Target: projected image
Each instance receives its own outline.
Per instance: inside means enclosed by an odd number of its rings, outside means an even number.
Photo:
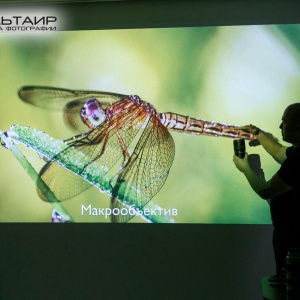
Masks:
[[[260,155],[262,176],[269,179],[279,167],[260,147],[255,145],[254,137],[239,130],[237,125],[255,124],[280,140],[279,126],[282,112],[287,105],[298,101],[298,82],[300,74],[298,43],[296,37],[300,27],[296,25],[267,26],[250,26],[92,31],[47,33],[43,36],[6,34],[1,36],[1,69],[4,87],[1,91],[1,131],[9,130],[9,136],[33,168],[33,172],[21,165],[10,150],[1,148],[1,222],[58,222],[65,219],[77,222],[136,222],[242,224],[266,224],[271,223],[268,202],[259,198],[252,190],[232,162],[234,138],[246,138],[246,152]],[[38,188],[30,176],[37,182]]]

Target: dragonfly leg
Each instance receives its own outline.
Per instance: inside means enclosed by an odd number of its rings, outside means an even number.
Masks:
[[[120,144],[122,151],[124,159],[123,157],[123,162],[122,166],[123,165],[127,157],[127,159],[130,159],[131,156],[130,155],[121,137],[117,131],[116,133]]]
[[[85,144],[80,140],[73,141],[77,138],[82,137],[85,135],[89,134],[89,132],[85,133],[82,133],[73,137],[69,139],[64,140],[64,141],[62,142],[67,143],[67,147],[61,151],[56,155],[53,158],[53,160],[55,160],[62,154],[72,147],[74,146],[78,146],[80,143],[81,141],[81,144]],[[42,156],[41,158],[43,158]]]
[[[95,144],[100,143],[103,139],[104,136],[105,138],[104,143],[100,153],[94,158],[85,165],[79,174],[80,174],[84,171],[86,167],[92,163],[101,156],[103,155],[108,139],[108,134],[102,135],[99,137],[94,141],[89,138],[89,135],[93,130],[87,132],[83,133],[82,133],[64,141],[65,142],[67,142],[67,147],[61,151],[50,160],[48,159],[45,161],[54,161],[58,159],[59,159],[60,154],[61,155],[73,147],[77,148],[78,147],[90,144]]]
[[[68,139],[64,140],[64,142],[69,143],[67,142],[71,142],[78,138],[84,137],[89,135],[93,130],[90,130],[90,131],[82,133],[79,134],[72,137]]]
[[[87,167],[95,161],[100,157],[102,156],[105,150],[107,142],[108,142],[109,134],[105,134],[105,137],[103,145],[101,150],[100,153],[85,165],[80,173],[81,174],[86,168]],[[100,141],[103,139],[102,137]]]
[[[126,167],[130,162],[131,158],[131,156],[128,151],[126,146],[123,141],[122,138],[118,132],[116,132],[120,146],[122,150],[123,157],[123,161],[119,171],[109,182],[109,183],[113,191],[114,189],[112,185],[112,181],[113,181],[123,172]]]

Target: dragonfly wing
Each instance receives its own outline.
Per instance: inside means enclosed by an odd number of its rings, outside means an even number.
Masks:
[[[80,113],[81,109],[87,100],[94,98],[98,99],[104,109],[123,98],[127,95],[100,91],[78,90],[73,90],[42,86],[24,86],[19,90],[18,94],[21,100],[35,106],[46,109],[60,111],[64,111],[64,121],[74,129],[74,128],[82,132]]]
[[[56,158],[59,162],[60,155],[65,156],[74,148],[78,151],[83,153],[82,161],[78,161],[78,165],[84,166],[80,173],[89,165],[95,162],[105,171],[104,178],[112,185],[112,205],[116,204],[122,206],[118,200],[116,203],[114,199],[119,199],[127,205],[135,205],[136,208],[142,208],[162,187],[167,177],[174,158],[175,148],[173,139],[167,129],[160,123],[155,114],[151,115],[138,103],[133,100],[125,99],[114,104],[111,117],[93,130],[70,140],[68,148],[59,154]],[[49,163],[42,172],[42,177],[55,193],[60,200],[72,197],[88,187],[90,185],[83,186],[80,184],[76,175],[72,174],[72,178],[66,174],[67,171],[61,171],[56,163]],[[123,218],[114,220],[123,222],[128,220],[128,215]],[[132,145],[134,149],[133,153],[129,155],[129,150]],[[59,176],[55,175],[59,172]]]
[[[113,189],[112,208],[117,208],[121,209],[125,206],[121,202],[115,199],[126,199],[127,208],[132,205],[139,209],[141,209],[157,194],[164,184],[166,180],[173,162],[175,153],[175,147],[173,139],[168,131],[157,119],[155,115],[152,115],[144,131],[135,148],[130,160],[118,177]],[[124,214],[112,215],[112,222],[126,222],[133,217],[131,214],[123,215]]]
[[[112,172],[112,177],[119,173],[120,169],[124,164],[124,160],[126,160],[126,155],[128,150],[131,146],[131,144],[134,139],[139,133],[142,128],[147,117],[147,113],[144,112],[142,107],[132,101],[132,105],[128,106],[124,105],[124,109],[120,109],[108,119],[94,129],[82,136],[75,137],[74,139],[70,139],[69,148],[74,147],[76,150],[86,154],[81,158],[86,161],[86,165],[96,162],[108,172]]]
[[[79,101],[82,105],[91,98],[97,98],[104,108],[111,105],[122,98],[126,97],[126,95],[120,94],[101,91],[79,90],[73,90],[60,88],[41,86],[24,86],[19,90],[18,94],[21,99],[22,100],[35,106],[47,109],[53,110],[57,110],[61,111],[67,103],[74,101]]]
[[[55,195],[58,200],[63,201],[72,198],[92,186],[92,185],[77,175],[64,168],[59,166],[56,162],[52,161],[45,164],[41,170],[39,175],[52,191]],[[43,194],[39,188],[39,181],[37,184],[37,191],[40,198],[45,201],[49,201]]]
[[[81,108],[82,108],[84,104],[83,105],[82,101],[75,100],[66,104],[64,108],[63,109],[63,119],[65,124],[72,129],[81,132],[85,132],[87,128],[87,125],[83,122],[80,114]]]
[[[68,152],[74,149],[84,154],[77,159],[78,173],[84,172],[85,168],[94,162],[98,164],[96,168],[100,168],[101,180],[107,181],[103,184],[107,185],[112,178],[119,174],[121,168],[124,164],[126,157],[125,153],[143,126],[144,122],[147,118],[147,114],[143,112],[143,108],[133,101],[129,100],[125,104],[124,109],[121,109],[122,105],[119,106],[116,113],[96,128],[86,133],[75,137],[69,140],[68,148],[64,150],[53,159],[60,161],[63,157],[68,156]],[[51,188],[59,200],[71,198],[79,193],[88,187],[80,182],[81,177],[74,175],[69,177],[69,171],[65,170],[55,163],[51,163],[46,164],[42,171],[42,177]],[[64,183],[67,179],[66,188]],[[102,185],[99,181],[100,187]]]

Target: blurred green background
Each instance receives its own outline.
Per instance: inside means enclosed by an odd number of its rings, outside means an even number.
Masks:
[[[279,128],[282,113],[286,106],[299,100],[300,88],[299,25],[246,26],[186,28],[116,30],[38,33],[32,34],[5,33],[0,35],[0,72],[1,78],[0,101],[0,131],[6,131],[13,124],[28,125],[44,131],[59,139],[65,139],[75,135],[64,125],[61,113],[44,110],[25,104],[18,99],[17,92],[20,87],[26,85],[42,85],[75,89],[90,89],[137,95],[154,105],[158,112],[173,112],[211,121],[242,125],[252,123],[270,132],[280,140],[281,136]],[[179,214],[174,217],[176,223],[259,224],[271,223],[268,204],[252,191],[243,175],[236,169],[232,161],[233,150],[232,139],[172,133],[176,147],[175,159],[168,178],[163,188],[152,200],[163,208],[176,208]],[[10,152],[1,147],[0,152],[0,222],[50,222],[53,206],[38,199],[34,184]],[[110,222],[102,217],[81,215],[81,204],[100,208],[109,206],[109,197],[92,188],[73,199],[63,204],[77,222]],[[260,154],[265,175],[268,180],[279,167],[260,147],[247,147],[248,154]],[[36,153],[21,146],[19,147],[38,171],[44,165]],[[140,222],[135,217],[132,222]]]

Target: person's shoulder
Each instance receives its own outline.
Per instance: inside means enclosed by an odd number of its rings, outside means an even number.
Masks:
[[[299,157],[300,159],[300,148],[298,147],[296,148],[293,146],[289,147],[286,150],[286,156],[289,157]]]

